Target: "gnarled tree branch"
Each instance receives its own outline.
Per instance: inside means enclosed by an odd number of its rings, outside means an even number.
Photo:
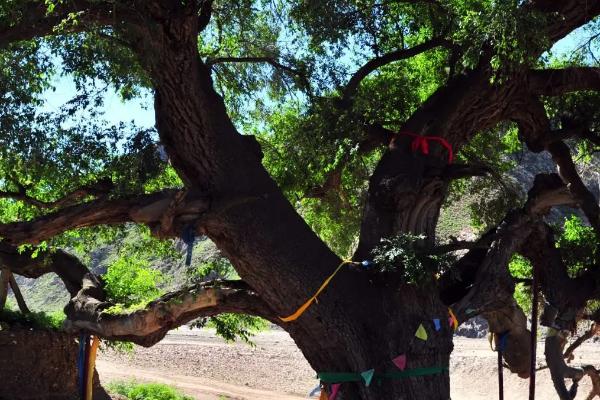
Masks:
[[[143,309],[128,313],[114,314],[105,311],[112,305],[89,294],[95,282],[85,280],[82,289],[66,308],[67,317],[66,328],[72,331],[83,330],[107,339],[132,341],[137,344],[149,347],[161,340],[168,331],[200,317],[214,316],[223,313],[240,313],[259,316],[277,323],[278,317],[263,300],[240,281],[236,282],[221,281],[197,284],[165,295],[151,302]]]
[[[363,79],[364,79],[375,70],[393,62],[410,58],[422,53],[440,46],[448,47],[452,44],[447,40],[443,38],[434,38],[410,48],[396,50],[370,60],[355,72],[343,90],[343,99],[347,101],[353,97]]]
[[[240,313],[260,316],[276,323],[280,320],[272,309],[243,281],[216,281],[199,283],[164,295],[148,304],[144,309],[118,314],[113,314],[107,311],[113,304],[107,301],[101,280],[93,274],[75,257],[63,251],[43,252],[35,258],[31,258],[31,251],[18,252],[16,247],[0,241],[0,267],[27,277],[38,277],[45,273],[54,272],[60,277],[72,297],[65,310],[67,317],[65,326],[68,330],[75,331],[83,330],[107,339],[126,340],[145,346],[151,346],[164,337],[168,331],[197,318],[217,315],[223,313]]]
[[[103,198],[62,209],[29,221],[0,224],[0,236],[13,245],[26,243],[35,244],[69,230],[74,229],[99,225],[112,225],[133,222],[147,224],[156,231],[160,229],[160,224],[163,214],[167,211],[179,192],[175,190],[168,190],[152,194],[112,199]],[[208,199],[190,193],[176,210],[171,210],[174,218],[179,218],[181,223],[188,223],[199,218],[200,214],[208,209]],[[175,224],[175,228],[171,229],[168,233],[175,235],[174,229],[182,227]],[[164,236],[166,232],[161,232]]]

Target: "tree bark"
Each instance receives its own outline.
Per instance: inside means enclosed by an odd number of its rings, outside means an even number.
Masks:
[[[12,272],[9,271],[10,274],[9,279],[9,283],[14,295],[18,305],[20,311],[24,314],[30,313],[30,310],[28,308]]]
[[[3,310],[6,304],[8,293],[10,278],[10,271],[6,269],[0,269],[0,311]]]

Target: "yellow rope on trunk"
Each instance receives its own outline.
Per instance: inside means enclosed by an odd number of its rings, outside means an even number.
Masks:
[[[291,315],[287,317],[280,317],[281,320],[285,322],[290,322],[295,320],[299,318],[310,306],[316,300],[318,295],[323,291],[334,277],[344,265],[353,263],[352,260],[344,260],[336,269],[323,283],[312,297],[307,300],[300,308]]]

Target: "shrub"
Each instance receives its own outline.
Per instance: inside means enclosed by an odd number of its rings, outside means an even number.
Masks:
[[[129,381],[127,382],[113,382],[106,385],[109,392],[115,393],[126,397],[130,400],[194,400],[193,398],[182,394],[174,388],[164,384],[154,383],[138,383],[134,381]]]

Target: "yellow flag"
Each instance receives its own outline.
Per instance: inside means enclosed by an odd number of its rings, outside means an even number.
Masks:
[[[426,341],[428,337],[427,333],[423,325],[421,324],[420,324],[415,334],[416,337],[424,341]]]

